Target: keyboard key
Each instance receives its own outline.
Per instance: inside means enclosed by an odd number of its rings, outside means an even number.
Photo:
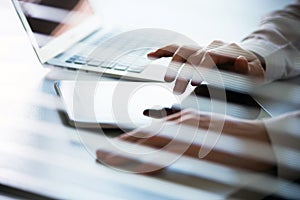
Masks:
[[[145,68],[146,67],[129,67],[127,70],[127,71],[137,73],[141,73]]]
[[[80,56],[73,56],[72,58],[76,59],[74,61],[75,65],[76,64],[84,65],[87,64],[88,60],[86,57]]]
[[[75,55],[74,55],[72,56],[65,61],[65,62],[70,63],[75,63],[73,62],[79,58],[79,56]]]
[[[115,70],[124,71],[129,67],[127,65],[117,64],[116,64],[113,69]]]
[[[96,60],[92,60],[87,63],[89,66],[97,67],[101,65],[103,61]]]
[[[65,61],[67,63],[73,63],[75,59],[70,58]]]
[[[87,61],[85,60],[75,60],[74,63],[76,64],[83,65],[87,64]]]
[[[100,66],[102,67],[100,68],[112,69],[115,65],[115,63],[107,61],[103,61],[105,62],[102,62]]]
[[[82,56],[74,55],[70,58],[75,59],[77,59],[81,57]]]

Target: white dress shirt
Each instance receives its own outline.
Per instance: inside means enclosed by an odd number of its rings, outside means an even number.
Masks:
[[[292,180],[300,179],[300,141],[300,111],[296,111],[291,113],[290,113],[277,117],[263,120],[269,135],[272,145],[273,151],[276,157],[278,164],[277,166],[278,170],[278,175],[281,177]]]
[[[264,18],[259,29],[251,34],[240,43],[240,46],[261,56],[265,60],[266,74],[266,81],[273,81],[273,80],[290,78],[300,74],[300,0],[296,0],[294,4],[290,5],[283,9],[272,13]],[[300,179],[300,173],[292,169],[296,168],[300,169],[300,111],[296,111],[279,117],[263,120],[267,129],[278,164],[278,175],[284,178],[291,179]]]
[[[274,12],[267,16],[262,20],[261,25],[258,30],[257,30],[244,39],[240,44],[243,48],[254,52],[264,58],[266,67],[266,81],[289,78],[300,74],[300,0],[298,0],[293,4],[288,6],[282,10]]]

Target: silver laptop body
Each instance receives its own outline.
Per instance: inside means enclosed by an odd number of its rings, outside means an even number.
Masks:
[[[135,80],[145,80],[162,81],[165,73],[166,67],[155,64],[146,57],[147,53],[157,48],[171,43],[194,44],[194,42],[185,37],[174,32],[158,29],[146,29],[134,30],[123,32],[115,28],[110,28],[102,22],[100,17],[95,13],[91,4],[88,0],[12,0],[16,10],[28,35],[34,49],[41,63],[45,66],[56,66],[75,70],[79,69],[91,72],[96,72],[112,76]]]

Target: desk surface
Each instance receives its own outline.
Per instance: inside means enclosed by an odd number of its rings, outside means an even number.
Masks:
[[[50,197],[68,199],[124,198],[133,199],[185,198],[192,199],[204,198],[213,199],[228,195],[236,188],[216,182],[207,178],[199,178],[189,175],[177,173],[173,170],[154,176],[146,176],[121,173],[96,163],[93,153],[88,152],[81,142],[76,130],[64,125],[62,120],[54,105],[40,102],[51,102],[51,97],[55,96],[53,81],[46,79],[49,69],[42,68],[31,47],[11,4],[8,0],[3,0],[0,6],[0,23],[2,27],[0,33],[0,58],[2,71],[0,75],[0,87],[1,91],[0,106],[1,112],[0,119],[0,196],[18,197],[17,195],[24,195],[35,199]],[[252,29],[260,14],[284,3],[268,0],[263,3],[261,8],[254,8],[258,13],[246,31]],[[223,38],[229,40],[234,39],[228,30]],[[203,43],[212,38],[206,32],[202,39]],[[98,135],[91,133],[86,133],[86,138],[94,139]],[[108,11],[114,4],[104,3]],[[239,1],[231,1],[236,8]],[[130,24],[136,25],[137,21]],[[197,31],[190,34],[196,35]],[[111,21],[117,21],[117,17]],[[164,22],[159,26],[164,26]],[[214,26],[214,30],[219,29]],[[267,9],[268,5],[272,5]]]

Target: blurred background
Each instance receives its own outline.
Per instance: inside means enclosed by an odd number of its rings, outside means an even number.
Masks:
[[[98,12],[107,24],[116,24],[135,27],[163,28],[179,32],[188,36],[203,45],[208,44],[211,40],[218,39],[228,41],[228,42],[239,41],[257,27],[262,17],[272,11],[281,8],[285,5],[294,1],[290,0],[248,0],[244,1],[236,0],[211,0],[207,1],[201,0],[187,0],[183,1],[163,0],[165,1],[157,0],[146,1],[144,0],[128,0],[124,1],[120,0],[92,0],[96,7]]]

